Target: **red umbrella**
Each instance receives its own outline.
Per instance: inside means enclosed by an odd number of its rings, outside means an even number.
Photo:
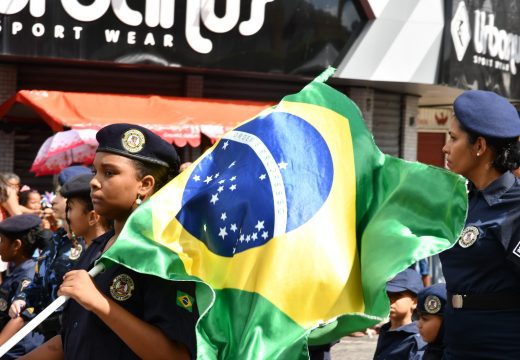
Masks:
[[[46,140],[40,148],[36,157],[32,165],[31,169],[37,176],[55,174],[59,173],[61,170],[73,164],[91,165],[95,156],[95,151],[98,145],[97,141],[95,137],[97,130],[89,129],[82,129],[80,130],[71,130],[58,132]]]

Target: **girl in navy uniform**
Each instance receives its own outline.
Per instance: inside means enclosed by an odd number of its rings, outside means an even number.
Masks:
[[[417,302],[417,310],[419,317],[417,324],[420,335],[427,344],[423,349],[422,357],[417,357],[417,359],[428,360],[441,360],[444,352],[444,345],[443,340],[444,334],[443,319],[443,315],[446,308],[446,289],[445,284],[440,283],[428,287],[419,292]]]
[[[377,344],[373,360],[403,359],[413,359],[421,350],[426,345],[419,335],[416,324],[413,320],[413,315],[417,305],[417,293],[424,288],[421,277],[417,271],[410,269],[406,269],[397,275],[387,283],[387,292],[390,302],[390,321],[381,327]]]
[[[101,129],[96,136],[99,144],[94,162],[95,176],[91,182],[91,195],[96,213],[114,220],[114,230],[94,240],[78,263],[80,269],[66,273],[58,294],[71,296],[64,312],[62,332],[26,357],[28,359],[140,359],[187,359],[196,357],[195,325],[198,318],[194,284],[170,282],[153,276],[137,273],[119,265],[114,265],[92,279],[86,271],[94,266],[94,261],[116,241],[128,217],[138,206],[179,172],[179,160],[173,146],[148,130],[139,126],[126,124],[114,124]],[[189,297],[192,305],[188,307],[177,305],[179,294]],[[154,258],[141,260],[153,262]]]
[[[8,310],[12,298],[30,284],[34,277],[36,261],[31,257],[36,248],[43,248],[52,236],[52,232],[41,228],[41,219],[35,215],[26,214],[14,216],[0,222],[0,256],[6,261],[14,263],[15,267],[0,286],[0,320],[2,329],[0,335],[0,344],[5,342],[20,329],[23,327],[24,323],[22,319],[15,321],[9,321]],[[39,334],[34,333],[28,335],[3,356],[2,359],[13,359],[28,352],[43,342],[43,337]]]
[[[58,289],[62,282],[64,275],[73,268],[88,245],[96,238],[107,232],[110,227],[105,219],[99,216],[93,209],[93,205],[90,196],[90,182],[93,177],[92,172],[73,177],[63,185],[59,192],[66,198],[66,216],[69,227],[74,236],[70,240],[63,231],[62,235],[54,236],[52,244],[44,250],[38,261],[38,270],[34,280],[24,291],[17,294],[9,310],[10,318],[15,318],[21,313],[24,320],[29,321],[57,298]],[[38,327],[38,331],[44,335],[47,340],[58,334],[61,328],[60,317],[63,309],[58,309]],[[34,308],[34,311],[23,311],[27,308]]]
[[[468,192],[469,204],[465,227],[455,245],[440,255],[448,293],[448,306],[444,315],[445,339],[444,359],[520,359],[520,181],[510,172],[520,166],[520,146],[518,139],[520,132],[520,119],[516,110],[507,100],[491,92],[475,90],[465,92],[454,101],[455,117],[450,127],[448,143],[443,148],[449,169],[469,179]]]

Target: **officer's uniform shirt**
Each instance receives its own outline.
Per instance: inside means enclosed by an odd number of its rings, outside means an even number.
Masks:
[[[37,270],[33,282],[20,293],[16,295],[15,299],[21,299],[27,302],[27,308],[33,307],[36,313],[40,312],[58,297],[57,292],[63,280],[63,276],[72,269],[84,251],[85,247],[84,241],[80,238],[77,242],[77,245],[74,247],[65,230],[62,228],[55,232],[50,245],[44,249],[38,259]],[[30,317],[24,312],[24,316]],[[62,312],[60,308],[57,312]]]
[[[419,358],[422,354],[422,350],[426,344],[420,336],[415,322],[405,325],[393,330],[390,330],[390,322],[383,325],[380,329],[378,340],[374,356],[374,360],[393,359],[414,359]]]
[[[36,263],[34,259],[29,259],[18,266],[7,276],[0,286],[0,315],[2,324],[2,328],[9,320],[8,310],[11,304],[11,299],[19,292],[29,285],[34,276]],[[6,354],[1,359],[3,360],[16,358],[30,351],[43,343],[43,336],[37,333],[31,333],[17,344]]]
[[[477,235],[467,234],[464,243],[461,239],[450,249],[440,254],[448,293],[465,295],[486,294],[497,294],[497,302],[501,295],[520,295],[520,251],[518,246],[520,241],[520,182],[511,172],[506,172],[481,192],[470,185],[468,211],[465,230]],[[448,305],[444,319],[445,332],[446,358],[497,359],[520,359],[520,309],[506,310],[451,309],[448,298]]]
[[[184,344],[190,352],[192,358],[196,358],[196,349],[195,326],[198,316],[194,296],[195,287],[193,283],[180,284],[164,280],[154,276],[140,274],[119,265],[114,265],[95,277],[94,281],[98,289],[127,310],[144,321],[161,329],[171,340]],[[84,309],[81,305],[71,299],[66,306],[63,315],[62,341],[64,348],[64,358],[78,360],[85,359],[108,360],[125,359],[138,359],[137,355],[93,313]],[[114,233],[111,231],[94,240],[78,263],[76,268],[88,270],[93,267],[95,261],[100,255],[106,243]],[[191,305],[184,307],[180,305],[183,298],[188,297]]]
[[[418,359],[425,360],[442,360],[444,355],[444,345],[442,344],[437,344],[431,343],[433,344],[427,344],[424,348],[424,352],[421,358]]]

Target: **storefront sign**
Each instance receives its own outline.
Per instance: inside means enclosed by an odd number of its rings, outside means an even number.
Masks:
[[[6,55],[31,56],[120,62],[125,63],[149,63],[173,66],[203,66],[263,71],[304,72],[306,67],[322,68],[335,63],[349,40],[361,30],[364,22],[356,6],[318,1],[265,0],[194,0],[187,1],[163,0],[11,0],[0,2],[0,53]]]
[[[498,0],[446,0],[447,17],[444,41],[444,54],[441,72],[441,82],[464,89],[480,89],[494,91],[510,98],[520,98],[520,80],[519,76],[520,50],[520,0],[514,0],[505,2]]]
[[[453,111],[451,108],[420,108],[417,115],[417,131],[447,131],[449,128],[451,122]]]

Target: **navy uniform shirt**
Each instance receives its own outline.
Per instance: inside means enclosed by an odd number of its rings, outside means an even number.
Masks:
[[[37,270],[33,282],[14,298],[26,301],[26,308],[33,307],[36,313],[40,312],[58,297],[57,292],[63,280],[63,276],[74,266],[85,249],[85,245],[83,240],[79,239],[75,247],[72,246],[72,241],[69,239],[65,230],[62,228],[55,232],[49,245],[42,252],[38,259]],[[23,315],[30,317],[25,311]]]
[[[443,344],[427,344],[424,349],[424,352],[421,359],[424,360],[442,360],[443,358],[444,352],[444,348]]]
[[[414,359],[419,358],[422,353],[422,350],[426,344],[420,336],[415,322],[405,325],[393,330],[390,330],[391,323],[387,323],[382,326],[380,330],[377,344],[373,360],[396,359]]]
[[[160,329],[172,340],[184,344],[190,352],[192,358],[196,358],[196,349],[195,326],[198,316],[197,310],[194,298],[195,285],[191,283],[182,283],[167,281],[154,276],[140,274],[119,265],[114,265],[95,277],[94,281],[98,289],[135,316]],[[65,359],[105,359],[109,360],[124,359],[138,359],[137,355],[93,313],[85,309],[71,298],[66,306],[63,315],[62,341],[64,349]],[[94,240],[78,263],[76,268],[89,270],[100,255],[109,238],[113,235],[113,230]],[[192,306],[186,307],[180,306],[180,300],[188,295]]]
[[[469,200],[465,229],[472,226],[478,230],[478,235],[471,245],[464,247],[458,242],[450,249],[440,254],[448,293],[472,295],[479,294],[507,294],[520,294],[520,252],[518,248],[520,240],[520,182],[511,172],[506,172],[481,192],[470,185],[468,194]],[[520,310],[497,310],[453,309],[448,305],[444,318],[446,357],[482,359],[489,358],[520,359]]]
[[[0,314],[3,327],[10,319],[8,313],[12,298],[30,284],[34,276],[36,263],[34,259],[29,259],[13,269],[11,274],[7,276],[0,286]],[[37,333],[31,333],[17,344],[5,355],[1,359],[3,360],[16,358],[30,351],[43,343],[43,336]]]

